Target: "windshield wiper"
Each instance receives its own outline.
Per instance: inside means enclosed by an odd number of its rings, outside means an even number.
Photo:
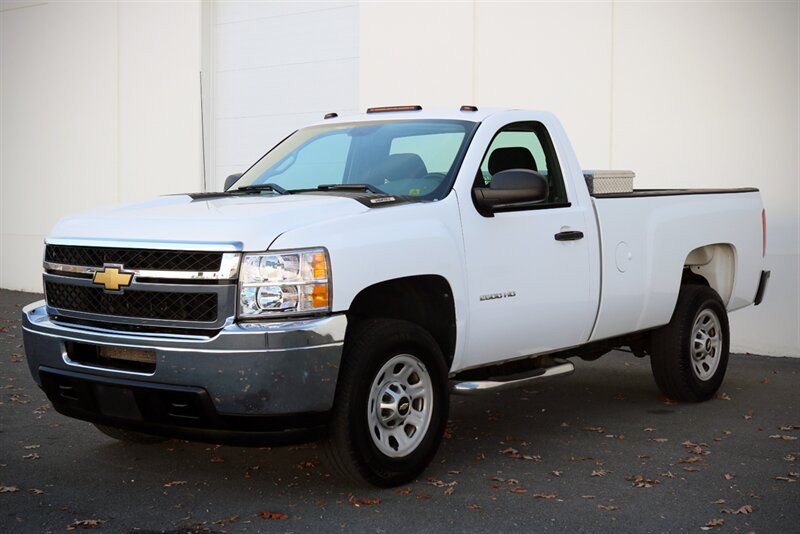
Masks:
[[[370,184],[364,183],[360,184],[324,184],[317,187],[318,190],[325,191],[334,190],[345,191],[349,190],[354,191],[368,191],[375,194],[387,194],[386,192]]]
[[[234,191],[258,191],[267,190],[275,192],[281,195],[290,194],[292,193],[290,191],[276,184],[272,183],[263,183],[265,184],[260,184],[244,186],[238,188]]]

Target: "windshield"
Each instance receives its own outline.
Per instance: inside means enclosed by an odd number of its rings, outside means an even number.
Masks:
[[[281,191],[316,190],[321,186],[364,185],[366,190],[400,196],[418,197],[423,200],[434,200],[442,198],[448,193],[471,133],[478,124],[467,121],[445,120],[408,120],[347,123],[314,126],[298,130],[266,154],[235,183],[233,189],[269,184],[275,193]]]

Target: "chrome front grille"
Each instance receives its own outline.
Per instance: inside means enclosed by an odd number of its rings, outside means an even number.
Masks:
[[[119,247],[113,246],[94,246],[59,242],[46,244],[44,267],[45,298],[51,315],[65,321],[77,321],[81,324],[101,327],[112,324],[116,327],[124,326],[139,331],[152,327],[153,331],[221,328],[235,313],[235,299],[240,253],[222,245],[211,245],[212,251],[183,250],[184,245],[176,244],[176,249]],[[133,274],[130,285],[123,287],[105,285],[99,273],[112,271]]]
[[[189,272],[212,272],[220,270],[223,254],[219,252],[160,250],[100,247],[75,246],[48,244],[45,251],[45,261],[49,263],[89,267],[101,267],[105,264],[121,264],[130,270],[182,271]]]

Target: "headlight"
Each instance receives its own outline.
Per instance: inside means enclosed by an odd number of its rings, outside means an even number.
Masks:
[[[263,317],[326,312],[330,310],[331,285],[329,276],[330,270],[327,252],[322,248],[302,250],[288,251],[276,253],[247,254],[243,257],[239,285],[239,317],[244,318]]]

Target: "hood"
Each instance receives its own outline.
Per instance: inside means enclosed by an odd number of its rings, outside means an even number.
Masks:
[[[239,243],[244,251],[265,250],[276,237],[287,231],[308,225],[364,212],[369,209],[354,199],[331,195],[297,194],[281,196],[268,196],[258,195],[217,197],[194,199],[188,195],[167,196],[148,201],[117,206],[66,217],[60,220],[51,232],[51,238],[71,238],[109,240],[155,241],[171,241],[185,243]]]

